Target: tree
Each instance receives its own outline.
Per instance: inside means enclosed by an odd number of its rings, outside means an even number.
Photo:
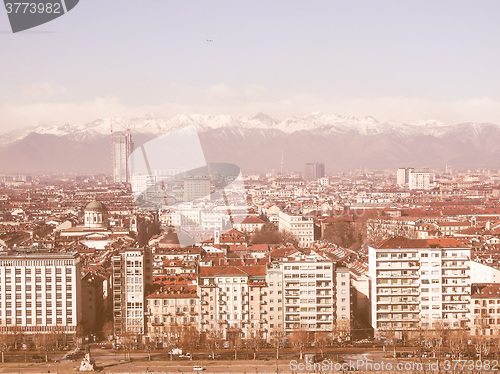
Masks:
[[[130,353],[132,349],[136,342],[136,335],[131,332],[125,331],[127,332],[122,333],[120,337],[120,342],[122,343],[123,349],[124,347],[125,360],[130,360]]]
[[[57,337],[55,333],[53,332],[50,332],[46,333],[38,334],[34,335],[34,340],[35,346],[39,351],[45,355],[45,361],[48,362],[48,352],[51,350],[55,349],[55,347],[57,343]]]
[[[282,241],[282,236],[280,232],[276,228],[273,223],[267,222],[262,225],[261,229],[257,229],[251,237],[249,242],[252,244],[280,244]]]
[[[467,341],[468,339],[466,330],[464,328],[460,328],[451,332],[449,338],[449,345],[453,358],[461,359],[464,352],[467,346]]]
[[[289,231],[278,231],[274,224],[270,222],[266,222],[261,228],[256,230],[250,238],[250,244],[281,244],[286,245],[290,244],[296,247],[298,246],[298,241],[296,237]]]
[[[334,325],[333,332],[333,338],[338,341],[339,344],[342,345],[346,343],[346,342],[350,340],[351,329],[350,328],[350,320],[346,318],[338,320]]]
[[[316,332],[314,338],[315,347],[317,347],[320,351],[321,357],[324,357],[324,354],[325,350],[328,346],[330,344],[331,338],[329,333],[325,331],[326,332]]]
[[[191,352],[199,345],[200,335],[198,330],[195,326],[191,326],[187,325],[182,327],[181,332],[180,340],[182,348],[187,352]],[[192,360],[192,355],[190,359]]]
[[[148,355],[148,360],[151,361],[151,351],[155,349],[157,344],[156,338],[153,338],[149,336],[150,337],[146,337],[145,344],[145,349]]]
[[[280,359],[279,358],[279,353],[280,349],[284,348],[285,343],[286,339],[286,335],[285,331],[281,328],[275,328],[271,333],[271,342],[272,346],[276,349],[276,360]]]
[[[241,330],[239,329],[234,329],[231,334],[231,343],[232,347],[234,350],[234,359],[237,360],[237,352],[239,348],[243,345],[243,341],[241,335]]]
[[[247,346],[253,351],[253,355],[254,355],[253,359],[256,360],[257,353],[262,346],[264,342],[263,335],[265,331],[264,330],[260,328],[258,323],[255,323],[254,327],[252,327],[249,331],[250,339],[247,340]]]
[[[108,320],[106,321],[105,321],[102,327],[102,337],[108,340],[109,340],[112,335],[113,337],[114,329],[113,322],[109,320]]]
[[[345,219],[340,219],[332,223],[329,223],[326,228],[324,234],[324,238],[337,245],[345,248],[349,248],[356,243],[357,237],[355,233],[354,226],[349,220]]]
[[[300,356],[299,359],[303,359],[303,352],[306,347],[310,345],[310,339],[309,332],[304,329],[297,329],[299,330],[294,330],[290,335],[290,340],[295,350],[299,352]]]
[[[12,345],[13,340],[12,338],[12,334],[7,332],[5,332],[0,335],[0,342],[1,360],[2,364],[4,361],[4,352],[8,350]]]
[[[220,329],[215,329],[208,331],[208,332],[206,336],[206,344],[207,348],[212,354],[212,359],[215,359],[215,355],[216,351],[222,347],[223,341],[223,331]]]

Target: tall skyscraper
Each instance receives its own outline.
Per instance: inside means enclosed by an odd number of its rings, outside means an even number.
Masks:
[[[128,132],[124,135],[114,135],[112,141],[113,163],[113,177],[115,183],[126,183],[130,181],[130,172],[129,163],[128,159],[133,149],[133,144],[130,132]]]
[[[305,168],[304,175],[304,179],[308,181],[312,181],[317,180],[324,177],[325,175],[325,168],[323,163],[306,163]]]

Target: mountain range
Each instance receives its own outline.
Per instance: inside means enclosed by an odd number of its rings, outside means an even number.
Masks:
[[[193,125],[197,127],[207,162],[231,162],[237,164],[245,171],[267,171],[280,168],[281,156],[283,152],[286,171],[302,171],[306,162],[324,162],[328,172],[344,171],[362,168],[375,169],[389,169],[403,166],[441,168],[447,163],[451,168],[500,168],[500,126],[490,123],[475,123],[447,124],[434,120],[402,124],[391,122],[380,122],[372,117],[359,118],[348,116],[313,113],[306,116],[278,120],[262,113],[252,117],[234,117],[226,115],[178,115],[169,119],[157,118],[150,115],[144,117],[128,119],[114,118],[98,119],[87,124],[58,126],[42,125],[18,130],[0,135],[0,173],[25,172],[36,172],[111,173],[111,134],[130,130],[136,146],[165,133]]]

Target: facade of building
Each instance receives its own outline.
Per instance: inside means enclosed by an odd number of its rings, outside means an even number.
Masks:
[[[130,133],[123,135],[114,135],[112,139],[113,172],[113,179],[115,183],[128,183],[130,180],[130,172],[129,157],[133,149],[133,144]]]
[[[314,238],[314,222],[312,217],[310,217],[299,215],[294,215],[281,211],[280,210],[279,215],[279,222],[278,226],[280,231],[286,231],[291,233],[298,241],[299,246],[303,247],[307,247],[313,244]]]
[[[107,312],[103,297],[104,291],[104,279],[100,276],[92,273],[88,273],[81,279],[81,299],[82,317],[81,324],[86,331],[89,332],[101,331]]]
[[[377,337],[393,333],[401,339],[407,332],[420,328],[433,328],[438,322],[452,329],[466,327],[469,317],[468,312],[471,288],[470,275],[470,248],[453,239],[407,239],[400,236],[386,240],[376,247],[369,247],[369,272],[371,283],[370,293],[371,307],[371,323]]]
[[[127,333],[142,335],[145,333],[145,314],[146,310],[145,299],[147,289],[152,283],[152,262],[151,253],[147,250],[135,249],[137,250],[127,250],[112,257],[113,314],[114,330],[114,335],[118,338]]]
[[[200,303],[196,285],[168,285],[147,296],[147,332],[149,339],[160,345],[166,346],[170,341],[182,338],[181,335],[185,332],[187,328],[193,328],[199,332]]]
[[[0,258],[0,329],[5,332],[14,331],[30,334],[47,333],[57,331],[74,337],[82,317],[81,298],[81,267],[79,254],[73,253],[41,253],[17,254],[1,253]]]
[[[397,171],[397,185],[404,188],[404,187],[408,187],[410,179],[410,174],[413,170],[413,168],[399,168]]]
[[[426,172],[417,172],[411,171],[409,175],[409,189],[412,190],[429,190],[430,188],[430,173]]]
[[[306,329],[309,331],[333,331],[336,317],[334,290],[335,290],[334,265],[331,261],[319,261],[293,260],[280,263],[283,273],[283,310],[284,330],[288,333],[298,329]],[[349,298],[349,294],[346,294],[346,298]]]
[[[316,181],[324,177],[325,175],[325,168],[324,163],[307,163],[305,164],[304,175],[304,179],[307,181]]]
[[[470,326],[470,335],[490,339],[497,339],[500,334],[500,284],[494,283],[486,283],[482,284],[472,284]]]
[[[84,213],[84,227],[88,229],[106,229],[109,227],[108,218],[108,211],[104,204],[96,200],[94,200],[88,204],[85,208]]]
[[[268,330],[267,305],[268,300],[266,282],[266,266],[200,266],[198,283],[201,308],[200,324],[203,332],[220,329],[226,339],[232,334],[240,334],[242,338],[249,338],[258,334],[261,338],[266,339]]]
[[[206,177],[193,177],[184,179],[184,201],[187,202],[200,199],[210,200],[211,186],[210,178]]]

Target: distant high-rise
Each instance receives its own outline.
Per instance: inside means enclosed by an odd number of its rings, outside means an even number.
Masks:
[[[325,168],[323,163],[306,163],[305,167],[304,178],[304,179],[308,181],[312,181],[317,180],[324,177],[325,175]]]
[[[200,199],[210,200],[211,187],[211,183],[208,177],[196,177],[191,178],[186,178],[184,181],[184,201],[190,201]]]
[[[125,183],[130,181],[130,174],[128,162],[129,156],[133,149],[133,143],[131,139],[131,135],[128,131],[126,135],[117,135],[113,136],[112,142],[113,162],[113,177],[115,183]]]
[[[413,170],[413,168],[399,168],[397,172],[397,185],[401,187],[408,187],[408,186],[410,179],[410,174]]]

